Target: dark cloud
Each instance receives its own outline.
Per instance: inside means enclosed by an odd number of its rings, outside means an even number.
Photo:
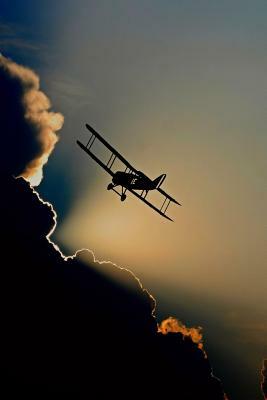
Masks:
[[[261,384],[262,390],[264,397],[264,399],[267,399],[267,359],[263,361],[263,367],[261,372],[262,374],[262,380]]]
[[[150,399],[161,393],[183,399],[202,398],[216,400],[225,398],[219,380],[214,377],[207,357],[199,345],[199,340],[193,341],[191,336],[181,331],[167,333],[162,324],[161,331],[153,314],[155,301],[132,273],[111,263],[96,261],[91,251],[82,250],[72,257],[65,258],[47,237],[55,225],[55,213],[49,203],[44,203],[24,179],[2,175],[1,180],[1,193],[0,204],[2,235],[1,240],[1,324],[2,328],[1,369],[2,382],[0,392],[13,398],[26,394],[28,398],[102,398],[113,396],[118,399],[124,399],[130,396],[137,398],[146,394]]]
[[[1,229],[0,247],[1,255],[1,350],[0,371],[1,381],[0,392],[2,398],[11,399],[25,396],[29,399],[73,399],[113,397],[117,399],[146,397],[152,398],[162,394],[188,400],[199,398],[207,400],[224,400],[224,395],[220,381],[214,377],[208,360],[202,348],[202,337],[199,329],[190,329],[170,318],[159,326],[154,316],[155,302],[153,298],[132,273],[109,262],[97,262],[92,252],[85,250],[78,251],[74,256],[66,258],[49,238],[56,225],[56,215],[51,205],[43,201],[24,178],[14,176],[22,176],[28,179],[41,170],[57,140],[55,132],[62,125],[62,115],[49,113],[50,104],[47,98],[39,89],[39,78],[30,70],[0,56],[0,124],[2,145],[0,182],[1,188],[0,207]]]
[[[63,115],[49,111],[51,106],[50,102],[46,95],[39,88],[39,77],[30,69],[19,65],[8,59],[0,55],[0,116],[1,152],[0,164],[1,170],[16,176],[22,176],[30,180],[34,184],[38,184],[42,176],[42,167],[46,162],[58,139],[56,132],[62,127],[63,121]]]

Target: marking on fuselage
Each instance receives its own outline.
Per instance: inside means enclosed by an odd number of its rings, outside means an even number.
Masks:
[[[131,185],[134,185],[138,179],[139,178],[133,178],[131,181]]]

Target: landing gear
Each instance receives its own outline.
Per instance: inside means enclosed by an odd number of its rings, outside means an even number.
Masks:
[[[121,201],[125,201],[127,196],[124,194],[122,194],[121,197]]]
[[[109,183],[107,187],[107,191],[112,190],[119,195],[122,202],[126,200],[126,194],[125,194],[127,189],[122,186],[122,190],[121,193],[114,188],[119,185],[113,183]]]

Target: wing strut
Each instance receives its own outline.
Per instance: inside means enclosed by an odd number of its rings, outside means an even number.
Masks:
[[[92,146],[94,142],[96,137],[92,134],[90,138],[89,139],[88,144],[87,142],[86,148],[89,148],[89,150]]]
[[[112,153],[108,161],[107,166],[110,170],[111,169],[116,159],[116,155],[113,153]]]

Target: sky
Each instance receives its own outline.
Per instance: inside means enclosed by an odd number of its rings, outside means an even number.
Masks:
[[[0,10],[0,52],[36,70],[41,77],[41,88],[49,95],[54,107],[64,115],[65,122],[56,148],[44,170],[44,178],[38,189],[44,198],[53,203],[58,215],[58,226],[52,238],[69,254],[82,247],[91,248],[98,259],[111,260],[132,270],[152,292],[157,300],[159,314],[165,317],[172,314],[190,325],[203,325],[204,340],[216,374],[222,378],[226,392],[235,399],[261,399],[259,377],[262,360],[267,354],[267,304],[266,300],[267,234],[266,202],[267,198],[266,72],[267,62],[266,41],[267,29],[265,1],[152,1],[57,1],[3,1]],[[169,214],[175,219],[174,223],[164,220],[143,204],[129,195],[123,205],[114,194],[105,190],[110,178],[75,144],[77,139],[86,142],[88,135],[84,125],[87,121],[132,164],[154,179],[162,173],[168,174],[162,188],[182,203],[182,207],[170,207]]]

